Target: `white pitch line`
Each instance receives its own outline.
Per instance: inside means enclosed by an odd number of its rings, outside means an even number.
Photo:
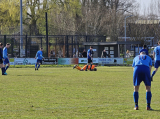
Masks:
[[[119,105],[133,105],[134,107],[134,103],[130,104],[129,104],[123,103],[125,104],[114,104],[100,105],[94,105],[86,106],[82,106],[68,107],[60,107],[46,108],[32,108],[35,110],[47,110],[45,109],[49,110],[60,109],[72,109],[81,108],[85,108],[98,107],[105,107]],[[20,110],[0,110],[0,112],[3,112],[1,113],[6,112],[20,112],[25,110],[27,109],[22,109]],[[155,103],[151,103],[154,104],[159,104],[160,102],[153,102]],[[146,103],[142,103],[140,104],[144,104]]]
[[[100,105],[94,105],[86,106],[82,106],[68,107],[63,106],[65,107],[60,107],[46,108],[35,108],[33,107],[34,110],[47,110],[45,109],[49,110],[60,109],[71,109],[82,108],[86,108],[99,107],[105,107],[119,105],[133,105],[134,107],[134,103],[130,104],[129,104],[123,103],[125,104],[114,104]],[[0,110],[0,112],[3,112],[1,113],[6,112],[20,112],[25,110],[27,109],[23,109],[21,110]],[[160,102],[153,102],[155,103],[151,103],[154,104],[159,104]],[[145,103],[140,103],[143,104],[147,104]]]

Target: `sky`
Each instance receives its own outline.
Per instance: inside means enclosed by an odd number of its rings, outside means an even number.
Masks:
[[[139,4],[140,2],[140,7],[144,8],[142,7],[147,6],[148,7],[152,0],[136,0]]]
[[[147,16],[148,13],[153,11],[153,12],[159,16],[158,13],[157,8],[158,10],[158,7],[156,3],[157,2],[160,0],[136,0],[140,5],[140,13],[141,15],[145,15],[146,14]],[[151,3],[153,5],[154,9],[152,10],[150,9]]]

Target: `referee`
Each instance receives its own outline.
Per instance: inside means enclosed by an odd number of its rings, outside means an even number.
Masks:
[[[89,63],[90,63],[90,71],[92,71],[92,67],[93,61],[92,62],[93,58],[93,47],[91,45],[90,48],[87,53],[87,59],[88,61],[87,66],[85,71],[87,71]]]

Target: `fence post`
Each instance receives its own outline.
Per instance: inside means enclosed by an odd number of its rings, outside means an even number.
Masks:
[[[48,23],[47,12],[45,13],[46,23],[46,48],[47,52],[46,53],[48,58]]]
[[[25,51],[25,57],[27,58],[28,57],[27,52],[27,47],[28,41],[27,43],[27,34],[26,37],[25,36],[26,40]]]
[[[12,37],[11,42],[11,57],[14,57],[13,50],[14,46],[13,48],[14,44],[14,39]]]
[[[86,36],[86,43],[87,41],[87,34]]]
[[[14,69],[15,67],[15,56],[14,58]]]
[[[41,38],[41,48],[42,46],[42,36]]]
[[[4,35],[4,47],[6,44],[6,35]]]
[[[66,39],[67,51],[67,57],[69,57],[69,51],[68,48],[69,50],[68,45],[68,36],[67,34]]]
[[[70,57],[73,57],[73,35],[72,38],[72,56]]]

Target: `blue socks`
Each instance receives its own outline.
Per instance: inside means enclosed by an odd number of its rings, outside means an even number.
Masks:
[[[147,106],[148,107],[150,108],[150,104],[152,95],[151,92],[146,92],[146,94]]]
[[[155,75],[156,71],[153,71],[152,73],[152,77]]]
[[[90,71],[92,68],[92,63],[90,66]]]
[[[138,100],[139,96],[138,92],[134,92],[133,94],[135,105],[135,107],[138,107]]]
[[[2,72],[2,76],[4,74],[6,70],[5,70],[4,66],[2,69],[1,67]]]
[[[40,63],[38,66],[39,69],[40,65]]]
[[[151,92],[146,92],[146,95],[147,107],[151,108],[150,107],[151,99],[152,95]],[[138,107],[138,100],[139,96],[138,92],[134,92],[133,94],[135,105],[135,107]]]
[[[86,67],[86,71],[88,68],[88,64]]]
[[[6,66],[5,70],[7,70],[9,67],[10,66]]]
[[[37,62],[35,65],[35,68],[37,68]]]
[[[40,66],[40,65],[39,63],[37,68],[37,63],[35,65],[36,70],[37,69],[37,71]]]

